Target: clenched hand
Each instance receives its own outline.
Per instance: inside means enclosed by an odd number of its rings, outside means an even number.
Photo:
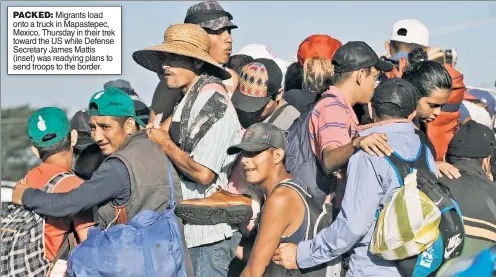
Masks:
[[[274,263],[282,266],[287,269],[291,270],[298,269],[297,260],[296,261],[297,251],[297,245],[290,243],[281,243],[279,247],[273,256],[273,261]]]
[[[152,123],[149,123],[146,127],[148,138],[159,145],[161,145],[162,142],[166,140],[170,140],[170,136],[168,131],[154,127]]]

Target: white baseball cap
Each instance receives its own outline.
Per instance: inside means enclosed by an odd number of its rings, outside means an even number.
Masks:
[[[392,34],[390,40],[408,43],[413,43],[418,44],[424,46],[429,46],[429,32],[426,26],[420,22],[416,20],[412,19],[405,19],[396,22],[393,27]]]
[[[283,82],[284,84],[284,79],[287,69],[291,63],[287,61],[281,59],[276,56],[267,46],[260,44],[250,44],[245,46],[240,50],[238,54],[242,54],[250,56],[254,59],[264,58],[273,60],[278,66],[281,70],[283,74]]]

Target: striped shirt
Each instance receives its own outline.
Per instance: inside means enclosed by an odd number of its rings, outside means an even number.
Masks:
[[[205,186],[189,180],[181,179],[181,185],[184,200],[196,198],[203,198],[209,195],[208,193],[219,187],[227,189],[228,178],[237,155],[227,155],[227,148],[240,142],[242,136],[241,129],[234,106],[230,102],[223,117],[213,124],[211,128],[199,142],[190,154],[190,157],[196,162],[212,170],[217,176],[212,185]],[[230,225],[224,223],[215,225],[184,225],[184,231],[186,243],[189,248],[212,243],[223,240],[232,236],[233,229]],[[191,124],[209,99],[217,91],[213,90],[205,90],[200,93],[192,106],[189,124]],[[187,98],[187,93],[176,108],[173,114],[172,122],[180,122],[181,114]],[[220,93],[226,97],[228,96],[224,93]]]
[[[313,152],[322,162],[324,149],[329,146],[334,146],[339,147],[350,143],[352,138],[355,134],[358,123],[357,117],[353,109],[342,97],[343,92],[337,87],[331,86],[324,95],[331,94],[337,97],[327,97],[319,101],[314,108],[309,123],[310,139]],[[335,204],[337,208],[340,208],[340,204],[344,194],[344,190],[346,182],[346,164],[343,167],[335,172],[337,179],[336,198],[337,202]]]

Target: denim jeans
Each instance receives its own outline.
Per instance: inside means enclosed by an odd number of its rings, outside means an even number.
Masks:
[[[236,249],[238,246],[241,239],[241,234],[236,231],[230,238],[214,243],[191,248],[189,248],[189,251],[193,267],[195,277],[227,277],[228,273],[228,269],[232,259],[235,257]]]

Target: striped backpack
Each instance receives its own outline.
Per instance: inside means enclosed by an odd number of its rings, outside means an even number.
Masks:
[[[392,200],[376,212],[377,223],[370,246],[370,252],[386,260],[394,260],[399,271],[405,276],[419,277],[434,276],[441,265],[450,259],[459,256],[463,249],[465,233],[461,211],[452,196],[448,188],[441,184],[436,177],[429,169],[427,158],[427,147],[421,143],[416,159],[408,160],[403,158],[395,152],[390,156],[385,158],[396,172],[400,187],[395,193]]]
[[[45,217],[39,215],[31,211],[26,210],[23,206],[9,205],[6,209],[2,210],[1,217],[0,231],[1,251],[1,277],[44,277],[48,275],[56,261],[64,253],[67,248],[68,244],[72,242],[73,237],[67,236],[54,261],[51,262],[45,258],[45,241],[44,237],[45,225]],[[40,189],[45,192],[50,193],[59,182],[66,178],[75,175],[65,172],[52,177],[47,184]]]

